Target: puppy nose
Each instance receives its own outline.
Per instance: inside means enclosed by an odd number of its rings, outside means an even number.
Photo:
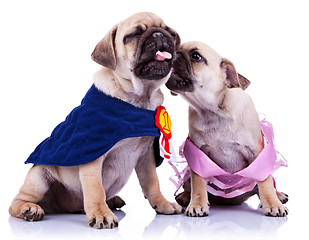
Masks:
[[[163,38],[163,34],[160,32],[155,32],[151,35],[153,35],[153,37],[158,38]]]

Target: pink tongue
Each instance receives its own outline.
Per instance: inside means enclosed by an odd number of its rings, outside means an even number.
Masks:
[[[164,61],[166,59],[171,59],[172,57],[172,56],[169,52],[163,51],[164,52],[158,51],[157,51],[155,56],[155,60],[160,61]]]

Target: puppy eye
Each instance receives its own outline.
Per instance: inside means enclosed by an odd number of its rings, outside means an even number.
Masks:
[[[190,57],[191,61],[196,62],[204,62],[207,66],[207,60],[201,56],[199,52],[195,51],[194,50],[191,54],[190,52]]]
[[[127,35],[123,38],[123,43],[125,44],[129,42],[134,39],[139,39],[143,33],[144,31],[142,27],[140,26],[138,26],[135,31]]]
[[[194,52],[190,54],[190,56],[191,60],[196,61],[201,61],[202,60],[202,56],[197,52]]]

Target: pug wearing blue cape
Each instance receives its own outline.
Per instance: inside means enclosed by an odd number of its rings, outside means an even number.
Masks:
[[[76,107],[53,131],[50,136],[37,146],[26,162],[33,164],[18,194],[12,202],[9,211],[12,216],[24,219],[28,221],[37,221],[42,219],[45,213],[66,212],[85,212],[89,226],[96,228],[113,228],[118,226],[118,219],[111,210],[122,207],[125,203],[117,194],[127,182],[133,170],[135,170],[144,195],[156,212],[162,214],[178,214],[182,212],[182,208],[178,204],[167,201],[161,193],[156,168],[162,161],[159,152],[159,140],[160,132],[155,123],[156,110],[163,102],[163,95],[159,88],[167,81],[171,73],[172,63],[175,57],[175,50],[180,43],[179,35],[172,29],[165,25],[162,19],[151,13],[137,13],[113,27],[97,45],[92,54],[92,59],[103,66],[94,75],[94,83],[90,88],[83,99],[80,106]]]

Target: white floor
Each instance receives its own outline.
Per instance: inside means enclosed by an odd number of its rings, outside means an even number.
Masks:
[[[191,218],[183,215],[175,215],[169,216],[156,214],[144,198],[140,189],[134,173],[130,180],[123,190],[120,194],[125,200],[127,204],[122,210],[114,211],[119,220],[119,228],[99,230],[89,228],[85,215],[81,214],[72,214],[46,215],[42,221],[38,222],[28,222],[15,218],[9,217],[7,213],[1,215],[6,217],[2,218],[1,228],[7,239],[50,239],[68,239],[66,238],[82,239],[86,238],[93,239],[181,239],[187,239],[200,236],[204,238],[219,239],[228,237],[230,239],[290,239],[297,231],[302,237],[301,233],[305,233],[305,229],[306,225],[303,221],[302,207],[295,205],[297,195],[290,196],[290,200],[287,204],[289,211],[288,217],[278,218],[264,216],[259,206],[259,201],[256,195],[240,206],[211,206],[211,211],[209,217],[197,218]],[[163,192],[171,201],[174,197],[167,193],[174,189],[172,184],[166,181],[162,187]]]
[[[32,223],[13,218],[9,218],[8,222],[10,227],[12,236],[17,239],[21,238],[38,239],[45,237],[53,239],[57,238],[64,239],[68,237],[78,239],[86,237],[92,238],[117,239],[186,239],[190,237],[200,236],[207,237],[227,237],[237,238],[242,237],[247,238],[253,236],[258,239],[262,237],[266,239],[275,239],[286,235],[284,229],[290,224],[287,218],[273,218],[263,216],[260,211],[256,211],[254,207],[246,204],[236,207],[213,207],[210,216],[203,218],[190,218],[183,215],[171,216],[157,215],[145,208],[138,208],[126,207],[121,211],[115,211],[120,223],[118,228],[111,230],[95,230],[87,226],[85,215],[60,215],[46,216],[43,221]],[[147,211],[148,216],[144,217]]]

